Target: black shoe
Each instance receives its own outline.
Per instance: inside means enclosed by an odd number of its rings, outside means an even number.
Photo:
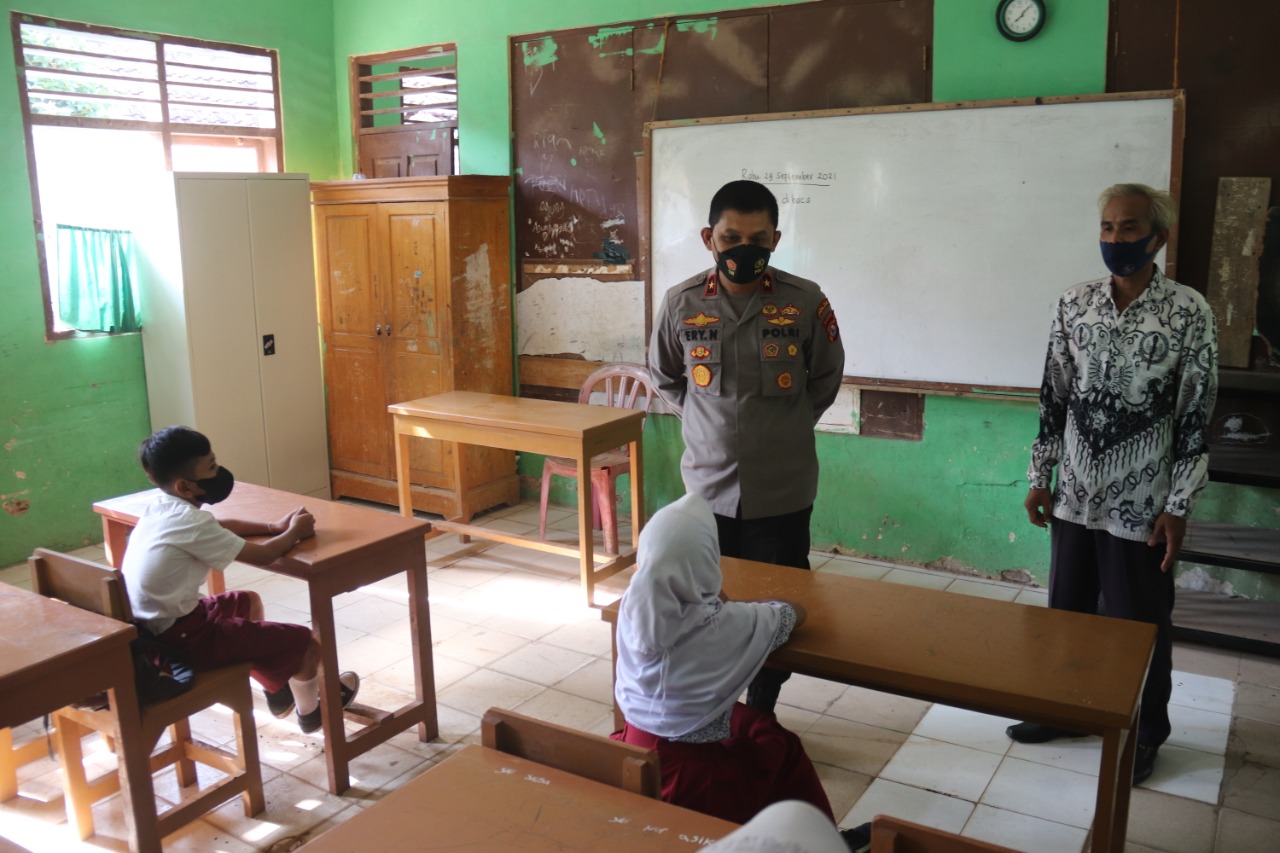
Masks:
[[[356,673],[349,671],[340,673],[340,690],[342,708],[347,708],[353,701],[359,689],[360,683],[360,677]],[[312,733],[320,729],[322,724],[322,716],[321,709],[318,705],[315,710],[308,714],[298,713],[297,718],[300,730],[304,733]]]
[[[1137,744],[1133,770],[1133,785],[1137,786],[1151,776],[1159,747]]]
[[[1023,722],[1011,726],[1006,729],[1006,734],[1014,741],[1026,744],[1035,744],[1044,743],[1063,738],[1077,738],[1086,736],[1082,734],[1050,726],[1029,722]]]
[[[865,823],[856,827],[840,830],[840,834],[851,853],[865,853],[871,849],[871,823]]]
[[[288,716],[295,708],[295,700],[290,685],[286,682],[282,688],[274,692],[263,690],[270,713],[277,719],[282,719]]]

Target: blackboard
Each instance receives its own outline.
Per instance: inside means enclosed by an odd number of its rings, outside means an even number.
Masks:
[[[1052,310],[1058,295],[1070,286],[1107,275],[1097,245],[1097,193],[1115,182],[1141,182],[1179,192],[1184,96],[1173,91],[872,108],[649,123],[646,127],[647,160],[650,165],[650,311],[656,310],[666,289],[711,264],[699,236],[711,195],[726,181],[747,177],[769,185],[779,200],[781,238],[774,265],[821,283],[836,310],[846,350],[845,375],[925,388],[1030,389],[1039,385]],[[1171,275],[1175,239],[1159,261]]]

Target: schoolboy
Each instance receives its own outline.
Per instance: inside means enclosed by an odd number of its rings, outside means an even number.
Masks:
[[[318,670],[320,651],[319,638],[306,626],[265,621],[262,599],[252,591],[233,590],[214,596],[202,597],[199,587],[209,570],[222,571],[233,561],[267,566],[314,533],[314,517],[301,506],[275,522],[220,519],[200,507],[227,499],[235,483],[231,471],[219,465],[208,438],[185,426],[172,426],[157,431],[142,443],[139,460],[151,481],[163,492],[146,510],[130,537],[122,568],[134,616],[161,642],[183,652],[197,671],[239,662],[252,662],[251,676],[262,685],[271,713],[284,719],[296,706],[299,728],[306,734],[321,728]],[[343,708],[350,704],[359,689],[359,677],[352,671],[340,675]],[[250,535],[271,537],[262,541],[245,541]]]

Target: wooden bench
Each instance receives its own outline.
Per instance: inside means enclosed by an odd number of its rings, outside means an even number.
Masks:
[[[1091,849],[1097,853],[1124,849],[1136,736],[1138,704],[1155,641],[1154,625],[998,601],[902,585],[722,558],[725,592],[734,599],[780,598],[799,602],[808,610],[808,620],[768,659],[771,666],[798,673],[985,713],[1040,723],[1103,737]],[[617,602],[602,609],[602,618],[613,623],[615,662]]]

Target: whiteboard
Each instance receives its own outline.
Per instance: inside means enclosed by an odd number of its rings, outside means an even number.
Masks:
[[[1177,191],[1182,128],[1180,91],[1139,94],[944,104],[649,124],[651,311],[657,312],[666,289],[713,265],[699,235],[713,193],[730,179],[751,178],[769,186],[779,200],[781,240],[771,263],[821,285],[837,313],[846,352],[845,376],[986,388],[1039,388],[1055,299],[1068,287],[1107,275],[1097,244],[1099,191],[1116,182],[1140,182]]]

